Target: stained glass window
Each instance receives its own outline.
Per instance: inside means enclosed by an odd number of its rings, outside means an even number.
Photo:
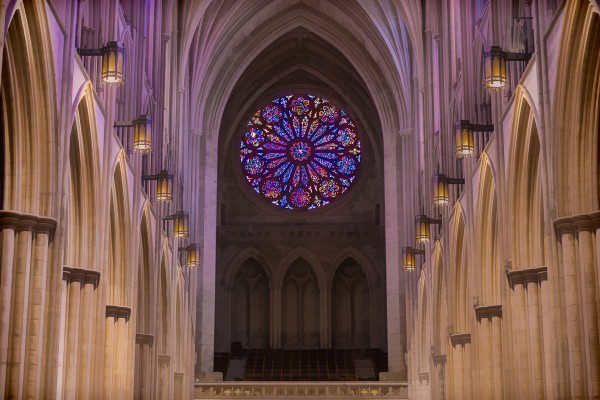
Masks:
[[[326,99],[318,96],[294,94],[280,97],[263,106],[252,116],[245,129],[240,142],[240,158],[242,170],[247,181],[256,192],[272,203],[286,209],[299,210],[314,209],[330,203],[346,192],[355,181],[361,163],[362,151],[357,128],[349,116],[340,108]]]

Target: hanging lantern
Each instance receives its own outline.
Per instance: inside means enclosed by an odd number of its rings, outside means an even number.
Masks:
[[[465,156],[471,156],[474,151],[474,136],[472,127],[469,120],[462,120],[456,124],[455,129],[456,146],[455,149],[457,158],[462,158]]]
[[[172,201],[173,193],[173,175],[169,174],[168,170],[161,170],[159,174],[156,177],[157,184],[156,188],[156,192],[157,200],[166,202],[168,201]]]
[[[117,41],[110,41],[102,49],[102,79],[105,83],[112,84],[122,84],[124,81],[125,55],[125,48],[118,45]]]
[[[498,46],[492,46],[489,51],[484,53],[484,69],[485,73],[484,80],[484,85],[489,88],[502,88],[506,82],[506,68],[507,54]]]
[[[415,270],[416,261],[415,260],[416,257],[414,249],[410,247],[403,247],[402,251],[403,255],[403,260],[402,267],[403,271],[407,272],[411,272]]]
[[[177,211],[174,216],[174,236],[180,238],[187,238],[189,235],[189,213],[182,211]]]
[[[134,136],[133,134],[133,144],[134,150],[144,153],[149,153],[152,149],[152,144],[151,140],[152,132],[152,121],[147,115],[141,115],[133,121]]]
[[[416,228],[416,242],[420,244],[423,243],[428,243],[430,239],[430,223],[429,218],[425,215],[418,215],[415,220]]]
[[[441,174],[436,174],[433,179],[433,204],[437,206],[446,206],[449,202],[449,186],[447,181],[445,175]]]
[[[192,243],[186,247],[186,263],[189,268],[198,268],[200,265],[200,245],[196,243]]]

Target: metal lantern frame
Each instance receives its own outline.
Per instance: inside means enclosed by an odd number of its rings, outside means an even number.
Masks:
[[[163,221],[173,221],[173,233],[174,237],[181,238],[189,238],[189,213],[182,211],[178,211],[174,214],[163,217]]]
[[[168,202],[172,201],[173,197],[173,175],[167,170],[161,170],[158,174],[154,175],[146,175],[142,176],[142,181],[147,181],[151,180],[157,182],[156,187],[156,199],[159,201]]]
[[[415,221],[416,235],[416,243],[421,244],[428,243],[431,238],[431,225],[441,225],[443,220],[439,219],[431,218],[424,214],[416,215]]]
[[[474,124],[467,120],[460,120],[455,125],[455,137],[456,141],[455,152],[457,158],[462,158],[466,156],[472,156],[474,152],[474,132],[482,133],[483,132],[494,132],[494,125],[488,124],[483,125],[481,124]]]
[[[402,268],[404,272],[411,272],[415,270],[416,264],[416,255],[425,255],[425,250],[418,249],[411,247],[403,247],[402,249],[403,259]]]
[[[488,51],[484,51],[484,79],[483,83],[487,88],[494,89],[499,89],[505,86],[507,77],[506,64],[507,62],[516,61],[528,62],[531,58],[532,54],[527,52],[523,53],[507,52],[503,50],[500,46],[491,46]]]
[[[94,48],[90,49],[84,48],[77,48],[77,53],[81,56],[98,56],[102,57],[102,79],[105,84],[115,84],[119,85],[125,82],[126,49],[116,41],[109,41],[106,45],[100,48]]]
[[[436,206],[445,206],[449,204],[449,184],[464,184],[465,180],[462,178],[450,178],[443,174],[435,174],[432,180],[433,186],[433,204]]]
[[[185,264],[190,268],[195,269],[200,267],[200,254],[201,248],[200,244],[196,243],[192,243],[178,250],[185,253]]]
[[[133,127],[133,146],[134,150],[144,154],[152,151],[152,120],[148,115],[142,114],[131,121],[116,121],[113,126],[117,128],[122,128]]]

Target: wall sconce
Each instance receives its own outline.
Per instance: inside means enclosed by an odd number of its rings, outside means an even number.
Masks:
[[[174,214],[163,217],[163,221],[169,220],[174,221],[174,236],[180,238],[187,238],[189,235],[189,214],[184,211],[178,211]]]
[[[403,256],[403,260],[402,267],[404,272],[411,272],[415,270],[416,260],[416,254],[422,255],[426,254],[424,250],[417,249],[410,247],[403,247],[402,252]]]
[[[77,53],[81,56],[102,56],[102,81],[108,84],[122,84],[124,81],[125,55],[125,48],[121,46],[115,41],[109,41],[104,47],[96,49],[85,49],[77,48]]]
[[[201,248],[199,244],[195,243],[192,243],[187,246],[178,250],[186,253],[186,265],[190,268],[198,268],[200,265],[200,250]]]
[[[461,120],[455,125],[456,153],[457,158],[462,158],[465,156],[472,156],[474,152],[474,132],[494,132],[494,125],[485,125],[473,124],[468,120]]]
[[[431,235],[430,234],[430,224],[442,225],[442,219],[435,219],[431,218],[426,215],[421,214],[417,216],[415,220],[416,232],[416,241],[418,244],[429,243]]]
[[[153,180],[157,181],[156,190],[156,196],[158,201],[165,201],[163,202],[171,201],[173,196],[173,175],[166,170],[162,170],[156,175],[146,175],[141,177],[143,181]]]
[[[463,184],[465,183],[463,178],[451,178],[447,177],[443,174],[436,174],[433,178],[433,204],[436,206],[446,206],[449,202],[449,184]]]
[[[152,132],[152,120],[146,115],[140,115],[132,121],[115,121],[114,127],[133,127],[134,131],[133,138],[133,146],[134,150],[144,153],[149,153],[152,149],[152,144],[151,140]]]
[[[531,53],[512,53],[503,51],[501,47],[497,46],[491,46],[488,52],[484,52],[484,69],[485,73],[484,80],[484,86],[497,89],[504,87],[506,80],[506,61],[522,61],[526,62],[530,60],[531,56]]]

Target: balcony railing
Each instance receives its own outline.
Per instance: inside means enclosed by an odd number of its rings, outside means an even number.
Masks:
[[[195,400],[233,398],[269,399],[325,397],[335,399],[357,398],[372,399],[388,398],[399,399],[408,399],[408,382],[285,382],[225,382],[211,383],[204,382],[195,384]]]

